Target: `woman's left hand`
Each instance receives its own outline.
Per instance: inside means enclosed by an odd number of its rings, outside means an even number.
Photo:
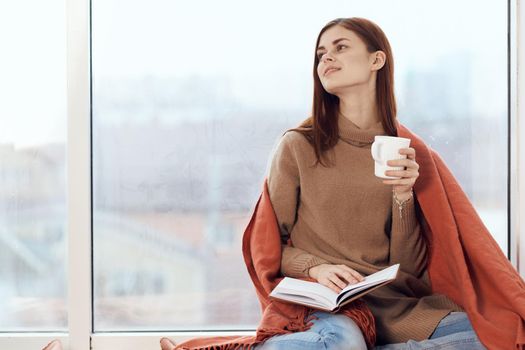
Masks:
[[[411,190],[419,176],[419,164],[415,160],[416,153],[414,148],[401,148],[399,151],[400,154],[406,154],[408,158],[404,159],[389,160],[387,163],[388,166],[395,166],[406,167],[406,170],[387,170],[384,175],[402,177],[399,179],[384,179],[382,183],[393,185],[393,189],[397,195],[408,194]]]

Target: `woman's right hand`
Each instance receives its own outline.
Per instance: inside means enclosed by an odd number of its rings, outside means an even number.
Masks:
[[[316,279],[321,284],[333,290],[334,292],[339,293],[348,285],[360,282],[364,280],[363,276],[353,269],[343,264],[336,265],[334,264],[320,264],[309,269],[308,273],[310,277]]]

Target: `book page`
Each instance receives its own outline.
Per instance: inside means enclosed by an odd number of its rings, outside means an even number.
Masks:
[[[313,298],[295,294],[282,293],[276,292],[278,293],[272,292],[270,295],[281,300],[289,301],[292,302],[325,310],[329,310],[333,309],[336,305],[327,305],[328,301],[324,302],[320,302],[319,300]]]
[[[340,292],[336,299],[336,303],[339,304],[343,299],[347,299],[349,296],[360,293],[361,291],[369,289],[375,286],[383,283],[387,281],[390,281],[396,278],[397,274],[400,264],[396,264],[389,267],[379,271],[375,273],[365,277],[364,281],[350,285],[349,285]]]
[[[389,267],[379,271],[373,274],[366,276],[363,281],[353,284],[349,285],[342,290],[339,294],[343,294],[348,291],[355,289],[363,289],[360,287],[367,287],[367,286],[383,282],[384,281],[395,278],[400,264],[396,264]]]
[[[285,277],[274,291],[280,294],[284,293],[290,295],[301,295],[312,298],[313,296],[317,296],[323,299],[327,307],[334,307],[338,294],[333,291],[329,288],[318,283],[314,282],[305,281],[293,278]]]
[[[378,286],[389,282],[395,279],[400,265],[396,264],[365,277],[363,281],[355,284],[349,285],[338,294],[329,288],[317,282],[311,282],[289,277],[285,277],[270,294],[270,296],[290,301],[295,301],[302,304],[309,303],[312,305],[322,305],[327,309],[334,310],[342,299],[353,299],[352,295],[366,293],[367,290],[371,290]]]

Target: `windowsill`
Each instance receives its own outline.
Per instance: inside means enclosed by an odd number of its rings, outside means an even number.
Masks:
[[[117,348],[136,349],[160,349],[160,340],[163,336],[168,338],[176,343],[182,342],[192,338],[199,337],[232,336],[251,336],[255,335],[256,331],[237,331],[233,332],[225,331],[220,332],[214,331],[194,331],[192,332],[150,332],[118,333],[95,333],[92,337],[92,348],[98,350],[112,350]]]
[[[68,333],[49,332],[35,333],[14,333],[7,332],[3,333],[0,333],[0,349],[20,350],[35,349],[41,349],[54,339],[59,339],[62,343],[65,349],[69,349],[69,338]]]
[[[177,343],[193,338],[198,337],[233,336],[252,336],[256,334],[255,330],[253,331],[203,331],[181,332],[126,332],[96,333],[92,335],[91,348],[98,350],[113,350],[119,348],[125,348],[129,350],[160,349],[160,338],[166,337]],[[51,341],[58,338],[62,343],[65,350],[69,349],[69,333],[7,333],[0,333],[0,349],[20,350],[35,349],[41,349]]]

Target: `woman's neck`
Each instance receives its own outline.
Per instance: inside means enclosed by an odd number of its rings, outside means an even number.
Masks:
[[[357,103],[352,103],[343,99],[340,99],[339,106],[339,114],[343,117],[351,121],[361,129],[365,130],[370,128],[376,125],[381,119],[377,112],[377,107],[375,103],[371,101],[364,102],[361,98]]]

